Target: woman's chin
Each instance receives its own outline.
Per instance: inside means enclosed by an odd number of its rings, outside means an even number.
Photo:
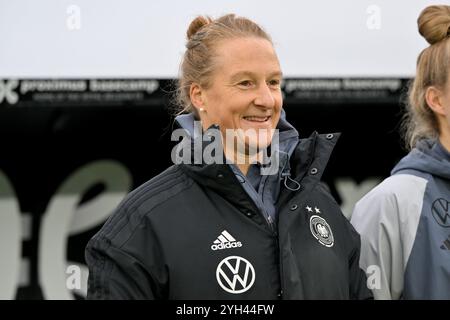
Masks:
[[[248,153],[256,153],[266,149],[271,143],[271,138],[268,137],[264,139],[252,140],[247,140],[245,144],[247,149]]]

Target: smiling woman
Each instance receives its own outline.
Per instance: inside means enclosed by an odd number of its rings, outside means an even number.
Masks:
[[[253,21],[230,14],[216,19],[201,17],[194,19],[188,29],[186,49],[181,66],[178,95],[180,110],[176,121],[189,135],[189,155],[195,154],[197,148],[208,149],[212,138],[223,147],[217,162],[195,161],[175,164],[128,195],[99,232],[90,241],[86,250],[86,259],[90,269],[88,298],[95,299],[363,299],[373,297],[366,285],[366,275],[359,267],[360,242],[359,236],[341,212],[339,207],[321,182],[321,177],[339,135],[335,134],[320,135],[316,133],[306,139],[299,139],[297,130],[287,122],[282,106],[280,64],[269,36]],[[264,169],[265,164],[254,160],[251,149],[272,154],[270,166],[276,169],[268,174]],[[230,143],[229,135],[238,140],[237,147]],[[236,162],[235,158],[244,158],[244,162]]]
[[[248,144],[258,149],[267,147],[271,142],[273,133],[279,121],[282,107],[282,97],[280,85],[281,81],[281,73],[279,63],[272,45],[268,40],[254,37],[244,37],[225,40],[216,46],[215,51],[217,67],[212,74],[210,84],[204,88],[198,83],[192,83],[190,87],[190,95],[193,106],[198,110],[203,110],[199,114],[204,131],[213,125],[218,125],[225,137],[227,133],[233,134],[236,129],[241,129],[242,135],[237,135],[238,141],[236,148],[228,146],[226,142],[230,140],[225,138],[224,150],[228,159],[238,158],[233,152],[245,152],[248,148],[239,148],[239,143]],[[242,163],[238,163],[239,169],[246,175],[252,158],[246,157]],[[253,135],[247,134],[253,130],[258,134]]]
[[[249,156],[249,147],[259,150],[268,146],[271,142],[274,131],[279,121],[282,107],[281,80],[282,74],[280,64],[269,35],[258,26],[247,19],[237,19],[232,15],[227,15],[213,22],[210,18],[199,17],[192,22],[187,33],[188,40],[187,49],[181,67],[179,98],[183,111],[190,111],[200,118],[204,131],[213,125],[218,126],[222,132],[226,157],[236,163],[242,173],[247,174],[251,162],[254,158]],[[228,142],[236,135],[237,143],[230,146]],[[227,131],[231,138],[226,139]]]

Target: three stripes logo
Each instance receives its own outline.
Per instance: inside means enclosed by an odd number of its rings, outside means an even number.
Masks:
[[[450,250],[450,234],[448,237],[443,243],[440,248],[443,250]]]
[[[212,251],[234,248],[242,247],[242,243],[241,242],[236,240],[232,235],[225,230],[216,238],[211,246]]]

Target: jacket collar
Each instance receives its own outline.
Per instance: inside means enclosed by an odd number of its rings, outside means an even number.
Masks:
[[[340,135],[339,133],[319,135],[317,132],[313,132],[310,137],[298,140],[289,162],[290,172],[291,179],[295,180],[304,188],[314,185],[320,181],[334,147]],[[195,181],[199,184],[222,195],[225,198],[236,206],[250,209],[257,211],[255,204],[249,197],[229,165],[225,164],[216,164],[180,164],[183,171]],[[285,188],[289,182],[285,180]]]

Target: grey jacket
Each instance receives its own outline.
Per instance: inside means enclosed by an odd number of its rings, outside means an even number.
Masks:
[[[450,155],[437,140],[422,140],[392,171],[392,175],[366,195],[356,204],[351,221],[355,228],[361,235],[362,240],[360,265],[365,270],[370,270],[369,280],[373,280],[375,299],[450,299]],[[376,274],[379,270],[379,280]]]

